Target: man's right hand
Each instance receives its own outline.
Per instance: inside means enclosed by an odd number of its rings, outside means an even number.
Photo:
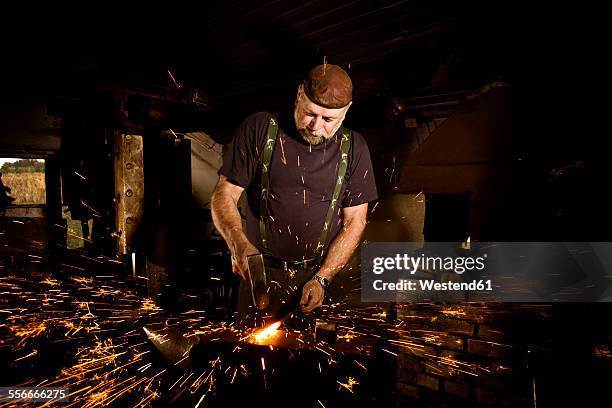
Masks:
[[[242,279],[246,278],[248,270],[248,264],[247,257],[250,255],[258,254],[259,250],[252,244],[250,242],[245,236],[234,241],[231,249],[232,259],[232,268],[233,272],[241,276]]]

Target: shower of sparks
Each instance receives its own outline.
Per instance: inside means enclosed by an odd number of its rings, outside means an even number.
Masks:
[[[65,344],[68,365],[57,370],[58,374],[53,378],[42,378],[32,373],[32,377],[15,379],[19,385],[30,386],[40,385],[61,387],[70,389],[70,403],[66,406],[108,406],[129,399],[134,406],[146,405],[160,396],[156,386],[164,372],[153,368],[153,361],[148,361],[147,343],[143,341],[142,335],[132,328],[132,324],[139,321],[145,322],[161,311],[151,299],[144,299],[125,289],[118,289],[126,285],[113,277],[95,277],[63,276],[63,280],[55,279],[45,275],[32,273],[28,279],[9,275],[0,277],[0,299],[4,305],[11,305],[3,310],[7,315],[0,341],[0,346],[13,352],[17,356],[9,367],[21,367],[25,364],[41,365],[39,360],[47,358],[47,350],[41,353],[38,348],[42,345]]]
[[[359,379],[370,374],[366,356],[370,355],[376,342],[385,341],[382,351],[397,359],[407,354],[422,361],[433,372],[459,373],[475,377],[492,373],[492,367],[434,354],[430,350],[445,341],[446,332],[423,329],[440,318],[465,318],[471,309],[457,305],[443,307],[434,305],[429,306],[437,313],[434,317],[423,317],[415,310],[412,317],[409,305],[400,319],[390,318],[388,311],[376,306],[350,306],[344,303],[335,303],[323,306],[320,310],[326,321],[337,326],[337,341],[332,343],[317,340],[312,331],[289,329],[279,321],[258,329],[236,327],[233,321],[210,321],[203,310],[190,309],[177,315],[168,313],[151,299],[139,295],[133,288],[133,284],[110,273],[87,274],[86,268],[64,265],[60,276],[32,273],[28,278],[0,275],[0,299],[1,303],[0,348],[11,350],[13,358],[7,364],[21,372],[29,365],[36,367],[42,364],[50,347],[61,345],[65,353],[62,365],[51,370],[31,370],[30,374],[15,379],[15,385],[61,387],[70,389],[68,407],[149,406],[159,401],[161,405],[189,401],[191,406],[206,406],[208,398],[219,392],[221,386],[230,387],[246,381],[251,377],[263,376],[267,388],[275,369],[276,359],[259,355],[256,360],[243,358],[246,349],[256,347],[271,355],[284,348],[296,353],[303,348],[321,356],[312,360],[313,368],[321,375],[330,375],[329,366],[338,365],[347,349],[352,355],[345,361],[351,372],[333,378],[343,392],[348,391],[357,398]],[[169,364],[164,365],[154,358],[151,348],[152,343],[161,350],[176,341],[170,334],[174,330],[179,332],[178,340],[186,342],[206,339],[207,344],[218,344],[228,338],[236,339],[230,348],[195,367],[183,368],[190,358],[189,349],[182,349]],[[324,395],[314,395],[312,401],[324,407],[322,401],[330,402]],[[145,333],[144,325],[157,325],[161,330]],[[600,347],[597,356],[610,357],[609,349]],[[96,256],[87,262],[117,262]],[[406,325],[421,326],[421,331]],[[293,346],[283,346],[284,342],[292,342]]]

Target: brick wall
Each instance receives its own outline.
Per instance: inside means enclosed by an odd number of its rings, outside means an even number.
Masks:
[[[530,341],[529,335],[537,326],[538,318],[544,315],[549,305],[487,304],[473,303],[447,306],[419,303],[398,305],[398,324],[394,342],[398,349],[397,397],[399,406],[431,407],[436,406],[461,407],[533,407],[531,384],[531,379],[527,370],[527,347]]]

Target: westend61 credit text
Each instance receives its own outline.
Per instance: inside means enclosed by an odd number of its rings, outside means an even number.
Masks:
[[[387,290],[394,291],[413,291],[417,290],[428,291],[450,291],[455,290],[459,291],[474,290],[482,291],[485,290],[489,291],[493,290],[492,284],[491,280],[473,280],[469,282],[454,282],[450,281],[446,282],[437,282],[430,279],[428,280],[419,280],[416,282],[412,280],[401,280],[397,282],[385,282],[381,280],[375,280],[373,283],[374,290],[381,291]]]

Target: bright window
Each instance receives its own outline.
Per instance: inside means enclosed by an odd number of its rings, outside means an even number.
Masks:
[[[2,186],[0,186],[0,199],[4,203],[10,205],[46,204],[45,163],[44,159],[3,158],[0,158],[0,169]]]

